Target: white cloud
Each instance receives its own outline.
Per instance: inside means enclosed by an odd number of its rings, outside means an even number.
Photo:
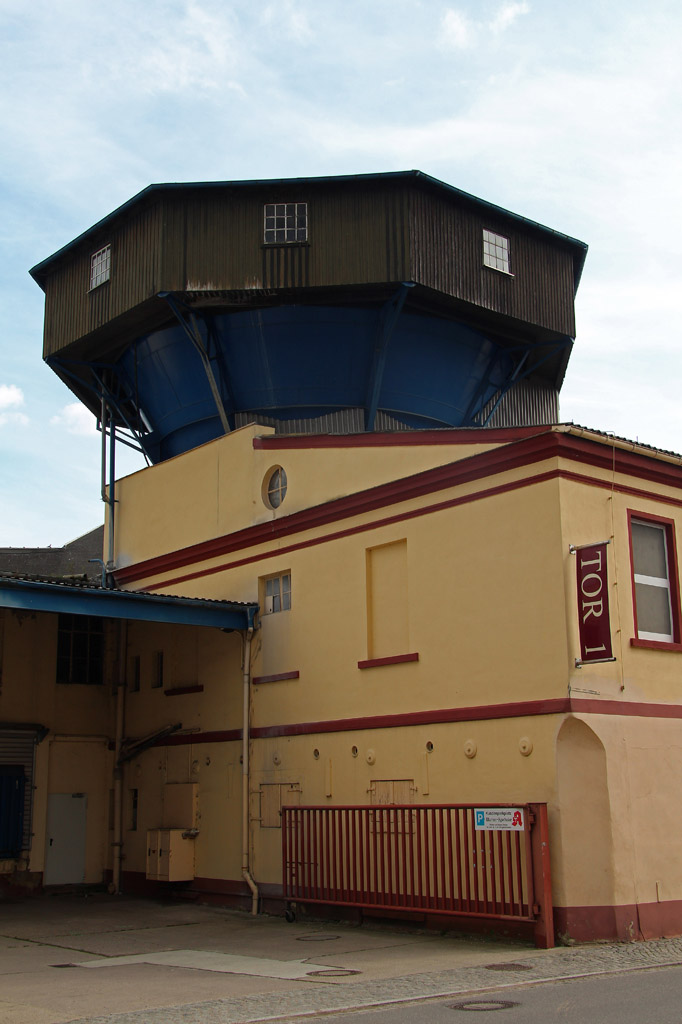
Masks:
[[[15,385],[0,385],[0,410],[22,406],[24,403],[24,395],[22,389]]]
[[[441,26],[443,34],[442,42],[456,49],[468,49],[474,45],[476,34],[476,25],[465,15],[459,11],[448,9],[444,15]]]
[[[314,35],[305,13],[291,0],[280,0],[275,4],[269,4],[265,9],[261,17],[262,24],[278,29],[287,37],[298,43],[307,43],[311,41]]]
[[[449,8],[445,13],[441,23],[442,36],[440,44],[446,47],[462,50],[473,49],[479,41],[481,36],[491,34],[499,37],[521,16],[530,13],[530,5],[523,0],[510,0],[500,6],[489,21],[475,20],[458,10]]]
[[[30,422],[28,417],[22,413],[13,413],[15,412],[6,413],[2,412],[0,415],[0,427],[15,425],[13,426],[23,427],[27,426]]]
[[[61,412],[52,417],[50,421],[52,425],[63,427],[70,435],[93,436],[97,433],[95,416],[79,402],[68,404],[62,408]]]
[[[493,33],[498,34],[502,33],[514,23],[518,17],[530,12],[530,5],[522,0],[519,2],[509,2],[502,5],[490,22],[488,26]]]

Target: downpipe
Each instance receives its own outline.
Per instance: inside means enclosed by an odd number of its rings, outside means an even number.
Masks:
[[[248,885],[252,895],[252,902],[251,913],[257,916],[259,903],[259,892],[250,870],[250,760],[249,756],[250,738],[250,683],[251,661],[251,646],[254,629],[251,625],[244,634],[243,673],[243,716],[242,739],[242,875]]]

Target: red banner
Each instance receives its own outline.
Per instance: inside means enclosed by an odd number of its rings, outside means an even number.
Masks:
[[[607,542],[576,548],[577,566],[577,589],[581,659],[583,663],[608,660],[613,660],[609,612],[607,560]]]

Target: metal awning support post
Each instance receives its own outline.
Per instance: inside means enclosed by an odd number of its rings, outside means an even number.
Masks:
[[[203,342],[196,318],[190,310],[185,316],[174,296],[169,292],[159,293],[159,297],[165,299],[179,323],[185,332],[200,356],[204,369],[223,429],[226,434],[230,432],[230,427],[227,415],[218,386],[208,353]]]
[[[254,628],[252,623],[243,634],[243,717],[242,740],[242,875],[248,885],[252,895],[252,914],[257,916],[259,903],[259,891],[250,869],[250,729],[251,695],[250,679],[251,675],[251,646]]]
[[[397,324],[409,290],[415,286],[413,282],[403,282],[398,290],[385,304],[380,313],[379,324],[375,345],[372,369],[370,374],[365,413],[365,428],[368,432],[373,430],[380,396],[387,355],[388,344]]]

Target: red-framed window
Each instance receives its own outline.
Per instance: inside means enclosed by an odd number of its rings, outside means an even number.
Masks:
[[[635,635],[630,642],[634,646],[682,648],[680,629],[680,597],[674,522],[670,519],[628,510],[628,517]]]

